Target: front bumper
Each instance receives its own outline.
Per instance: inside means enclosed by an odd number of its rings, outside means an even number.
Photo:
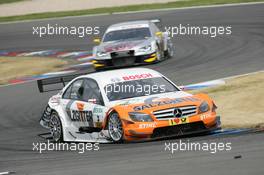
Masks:
[[[111,59],[107,59],[103,60],[95,59],[92,61],[94,68],[98,69],[103,68],[108,68],[123,67],[135,65],[149,64],[153,63],[157,61],[157,57],[155,52],[150,54],[145,55],[135,56],[117,57],[112,57]]]
[[[129,141],[133,141],[150,140],[164,138],[181,136],[194,134],[205,133],[216,130],[221,129],[221,127],[220,116],[215,116],[214,113],[210,119],[193,121],[194,122],[188,122],[170,123],[170,121],[157,121],[145,123],[137,124],[132,124],[124,129],[124,133],[125,140]],[[144,126],[143,128],[141,127]]]

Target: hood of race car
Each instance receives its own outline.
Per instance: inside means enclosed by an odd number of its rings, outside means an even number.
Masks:
[[[133,50],[137,48],[143,47],[149,44],[151,44],[152,38],[148,38],[150,39],[143,39],[137,40],[139,39],[124,40],[112,42],[102,43],[101,45],[97,46],[97,50],[101,52],[115,52],[120,51]]]
[[[113,106],[118,106],[118,108],[121,108],[128,111],[128,112],[133,111],[141,111],[148,112],[163,109],[177,106],[181,106],[194,105],[199,106],[204,100],[197,96],[193,95],[190,94],[183,91],[176,91],[178,92],[174,92],[162,94],[140,97],[132,98],[133,99],[115,101],[110,103],[110,106],[115,107]]]

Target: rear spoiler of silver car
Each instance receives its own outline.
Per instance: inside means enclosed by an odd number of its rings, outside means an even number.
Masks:
[[[84,73],[80,73],[82,74],[75,74],[59,76],[43,79],[37,80],[37,82],[38,88],[40,93],[52,91],[56,91],[60,90],[69,82],[73,79],[79,76],[84,75]]]

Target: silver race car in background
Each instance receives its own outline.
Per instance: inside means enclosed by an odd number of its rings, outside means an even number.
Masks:
[[[95,69],[100,70],[106,68],[127,66],[143,64],[148,64],[161,61],[165,59],[173,56],[173,46],[169,36],[167,32],[161,32],[157,25],[161,21],[157,20],[144,20],[140,21],[134,21],[115,24],[108,27],[104,35],[103,36],[102,41],[98,38],[93,41],[99,45],[93,48],[93,54],[94,58],[93,63]]]

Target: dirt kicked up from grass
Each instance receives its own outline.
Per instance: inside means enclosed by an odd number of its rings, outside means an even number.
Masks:
[[[37,75],[53,71],[57,71],[62,69],[67,63],[66,61],[57,59],[55,58],[32,57],[0,57],[0,85],[7,84],[9,80],[11,80],[17,78],[21,78],[21,77]]]
[[[202,92],[209,94],[209,96],[213,98],[215,102],[218,107],[217,111],[221,118],[223,128],[264,128],[264,70],[263,72],[255,73],[239,77],[226,80],[226,84],[218,87],[210,88],[205,89],[197,91],[193,91],[193,93]]]

